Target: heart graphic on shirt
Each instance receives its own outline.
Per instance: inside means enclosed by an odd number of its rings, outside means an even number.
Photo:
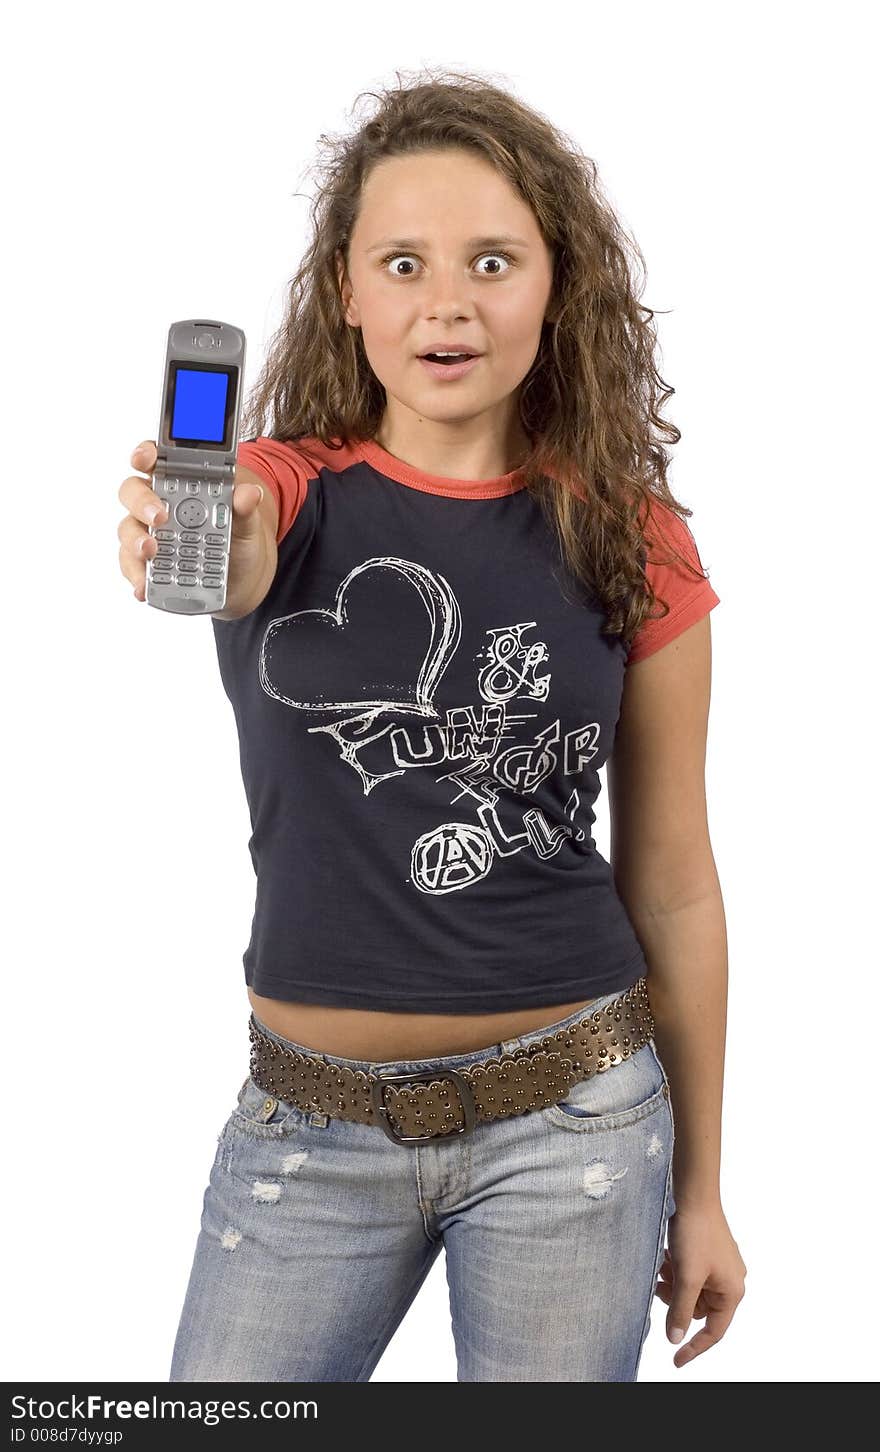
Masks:
[[[270,621],[261,646],[259,670],[261,687],[273,698],[302,710],[403,710],[436,717],[433,694],[460,642],[461,614],[455,595],[445,578],[414,562],[392,557],[373,557],[356,566],[339,585],[334,609],[306,609]]]

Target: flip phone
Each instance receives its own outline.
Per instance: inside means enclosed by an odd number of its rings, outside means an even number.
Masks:
[[[148,530],[157,541],[157,552],[146,568],[146,603],[166,611],[190,615],[220,611],[225,606],[232,525],[232,504],[246,346],[244,332],[235,326],[217,321],[183,320],[172,323],[168,333],[153,488],[166,504],[168,521]]]

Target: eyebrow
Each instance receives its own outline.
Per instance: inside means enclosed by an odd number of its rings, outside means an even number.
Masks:
[[[468,249],[479,247],[491,247],[504,244],[528,247],[528,243],[525,239],[505,234],[501,234],[494,236],[488,236],[471,238],[464,244]],[[420,249],[427,245],[425,239],[411,238],[385,238],[366,249],[367,253],[390,247]]]

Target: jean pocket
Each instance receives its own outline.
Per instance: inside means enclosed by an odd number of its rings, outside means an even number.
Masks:
[[[238,1093],[237,1102],[228,1122],[228,1129],[246,1134],[257,1139],[277,1139],[293,1132],[303,1120],[303,1113],[295,1104],[266,1091],[248,1076]]]
[[[221,1132],[218,1165],[236,1181],[242,1181],[249,1186],[254,1197],[265,1198],[268,1204],[281,1193],[275,1186],[283,1184],[286,1163],[297,1146],[297,1132],[306,1117],[296,1105],[264,1090],[249,1077],[238,1092],[236,1105]]]
[[[653,1042],[649,1040],[631,1057],[573,1085],[564,1099],[540,1111],[552,1124],[580,1132],[592,1132],[623,1128],[669,1105],[668,1079]]]

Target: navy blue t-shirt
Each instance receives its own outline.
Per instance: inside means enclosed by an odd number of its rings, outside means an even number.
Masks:
[[[238,458],[273,490],[279,507],[277,573],[264,602],[245,618],[212,621],[223,684],[234,709],[252,830],[249,847],[256,876],[255,912],[244,964],[246,981],[258,994],[283,1000],[411,1012],[478,1013],[565,1003],[628,988],[647,970],[641,947],[591,832],[601,768],[612,748],[625,670],[709,611],[719,600],[708,580],[659,566],[654,586],[672,607],[664,620],[646,622],[629,652],[617,638],[601,634],[602,610],[565,569],[554,535],[519,470],[492,480],[462,481],[424,474],[368,440],[335,449],[309,437],[290,442],[261,438],[239,444]],[[670,533],[700,566],[688,528],[667,510]]]

